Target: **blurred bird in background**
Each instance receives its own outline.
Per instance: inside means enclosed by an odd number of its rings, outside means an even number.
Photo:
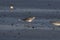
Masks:
[[[12,5],[11,3],[9,7],[11,13],[12,11],[13,13],[14,7],[13,3]]]

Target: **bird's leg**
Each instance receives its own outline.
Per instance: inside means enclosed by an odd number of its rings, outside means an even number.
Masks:
[[[28,27],[28,24],[24,23],[23,26],[24,24],[24,28]]]
[[[32,27],[32,24],[30,23],[27,25],[30,27]]]
[[[25,29],[25,22],[23,25]]]
[[[30,28],[31,27],[31,23],[26,23],[28,24],[24,24],[24,27]]]

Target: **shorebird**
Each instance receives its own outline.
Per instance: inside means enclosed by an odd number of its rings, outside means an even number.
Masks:
[[[13,12],[14,6],[13,4],[9,4],[11,5],[9,6],[10,12]]]
[[[22,19],[18,19],[18,21],[30,22],[31,22],[37,17],[29,17]]]
[[[35,18],[36,17],[29,17],[21,20],[28,22],[32,22]]]
[[[60,26],[60,21],[52,21],[51,23],[56,26]]]
[[[30,26],[26,25],[29,27],[31,26],[31,22],[37,17],[32,16],[34,17],[29,17],[22,19],[25,23],[26,22],[30,23]],[[21,21],[19,18],[18,21]]]
[[[23,21],[28,22],[29,22],[29,25],[26,26],[30,27],[34,28],[31,26],[31,22],[36,18],[34,17],[30,17],[23,19]]]

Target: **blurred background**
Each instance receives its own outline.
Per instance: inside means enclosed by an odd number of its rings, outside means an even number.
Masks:
[[[0,39],[3,40],[59,40],[60,38],[59,39],[60,35],[60,7],[59,3],[60,5],[60,0],[0,0]],[[23,21],[22,19],[27,18],[29,17],[36,17],[31,23]]]

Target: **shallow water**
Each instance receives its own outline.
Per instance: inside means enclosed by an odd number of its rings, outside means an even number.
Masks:
[[[58,19],[58,17],[56,16],[57,18],[51,18],[51,17],[45,18],[43,16],[38,16],[38,15],[36,15],[36,19],[32,23],[28,23],[28,22],[22,21],[22,20],[18,21],[18,19],[22,19],[29,16],[29,15],[26,14],[26,13],[25,14],[21,14],[22,16],[19,17],[18,14],[20,15],[19,13],[17,14],[17,13],[15,13],[16,14],[11,16],[11,14],[7,12],[5,12],[9,14],[5,14],[5,15],[7,15],[7,16],[3,16],[4,15],[4,13],[1,15],[1,17],[0,17],[0,38],[1,40],[59,40],[60,39],[60,29],[58,29],[59,27],[55,28],[56,26],[53,25],[50,23],[50,21],[59,21],[60,19]],[[35,14],[34,13],[32,13],[33,15],[32,16],[35,16]],[[55,17],[51,14],[51,16]],[[10,16],[8,16],[10,14]],[[34,26],[34,28],[32,28]],[[47,15],[47,14],[44,14]],[[48,14],[48,15],[50,15]],[[40,18],[40,17],[42,17]],[[40,13],[39,13],[40,14]],[[55,14],[54,15],[55,15]],[[24,15],[24,16],[23,15]],[[26,15],[27,15],[27,16]],[[12,25],[13,24],[13,25]]]
[[[59,27],[52,25],[51,21],[60,21],[60,0],[0,0],[0,40],[60,40],[60,27]],[[34,16],[37,18],[30,23],[26,22],[21,19],[23,19],[27,17],[29,17],[30,16]],[[12,3],[14,5],[14,9],[13,12],[10,12],[9,7],[9,5]],[[17,20],[20,19],[20,21]]]

